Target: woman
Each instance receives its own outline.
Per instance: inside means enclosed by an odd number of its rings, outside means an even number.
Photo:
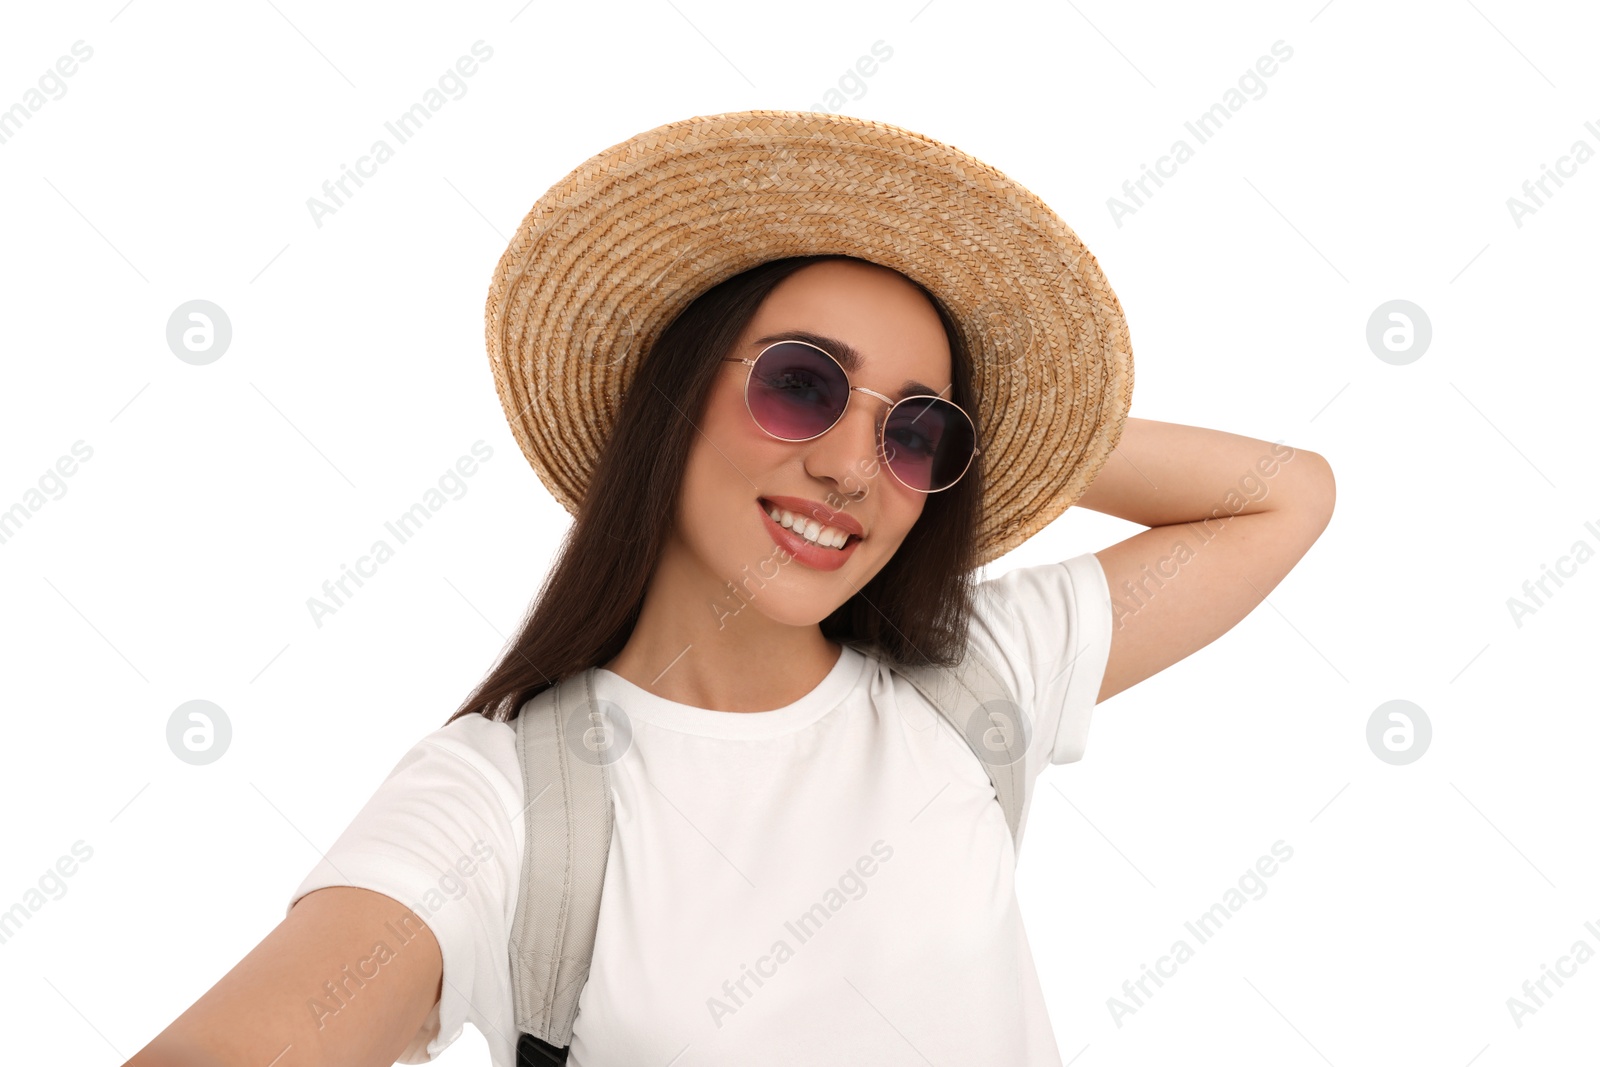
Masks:
[[[498,389],[524,452],[577,519],[531,613],[503,659],[444,727],[413,748],[295,894],[286,919],[247,957],[130,1063],[381,1064],[429,1060],[473,1021],[498,1065],[540,1061],[520,1039],[512,927],[526,870],[525,815],[542,798],[524,795],[515,722],[552,683],[591,669],[595,695],[628,737],[610,750],[615,821],[592,956],[569,1046],[571,1064],[1060,1062],[1011,883],[1017,847],[983,766],[899,672],[899,664],[956,664],[971,650],[994,664],[1025,716],[1027,791],[1045,765],[1081,758],[1092,707],[1222,635],[1276,586],[1328,523],[1334,479],[1321,456],[1246,437],[1125,417],[1131,370],[1116,298],[1067,286],[1026,309],[1025,355],[995,362],[1005,343],[975,327],[980,268],[933,270],[915,256],[965,244],[926,220],[929,182],[982,165],[924,140],[902,187],[872,179],[907,210],[908,246],[878,219],[860,220],[851,253],[774,254],[796,243],[792,231],[762,247],[733,240],[778,232],[715,201],[705,208],[730,237],[716,284],[673,286],[689,255],[613,283],[643,302],[603,307],[622,331],[576,342],[587,364],[562,370],[559,356],[526,264],[563,259],[547,240],[602,179],[581,167],[529,214],[495,276],[488,323]],[[848,174],[853,151],[882,173],[881,123],[758,111],[670,125],[673,148],[642,156],[661,172],[716,143],[719,175],[743,173],[726,148],[729,122],[762,128],[752,152],[795,204],[818,188],[814,158],[798,151],[825,136],[833,166]],[[972,584],[972,569],[1030,536],[1074,502],[1151,528],[1102,550]],[[614,417],[592,384],[619,369],[592,355],[652,335]],[[635,270],[593,247],[561,268],[566,281]],[[609,151],[635,176],[649,133]],[[992,218],[1014,222],[1025,191],[1013,185]],[[639,217],[638,189],[615,195],[616,217]],[[1041,329],[1075,330],[1069,363]],[[1103,279],[1079,246],[1072,278]],[[566,228],[571,241],[610,229],[591,219]],[[814,224],[837,235],[842,201]],[[671,315],[656,335],[643,308]],[[1041,241],[1076,242],[1064,226]]]

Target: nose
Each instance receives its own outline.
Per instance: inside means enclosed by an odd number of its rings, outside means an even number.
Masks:
[[[811,442],[805,461],[806,469],[815,477],[833,482],[843,497],[858,497],[883,474],[878,442],[880,423],[887,407],[876,398],[862,393],[853,393],[844,414],[836,424],[819,438]]]

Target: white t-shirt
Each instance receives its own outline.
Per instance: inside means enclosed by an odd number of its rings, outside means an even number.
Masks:
[[[595,676],[596,696],[625,710],[632,741],[612,769],[616,808],[591,971],[580,998],[568,1063],[573,1067],[871,1064],[984,1063],[1061,1064],[1014,891],[1014,845],[985,769],[964,740],[912,686],[879,660],[847,647],[819,686],[787,707],[759,713],[722,713],[667,701],[602,668]],[[508,941],[519,885],[526,804],[512,725],[468,714],[423,738],[399,763],[289,900],[330,885],[362,886],[408,904],[425,920],[443,950],[442,998],[399,1060],[423,1064],[456,1040],[468,1019],[485,1035],[496,1067],[514,1067],[516,1045]],[[1034,728],[1026,756],[1027,814],[1040,770],[1080,759],[1111,643],[1112,613],[1106,578],[1090,552],[1061,563],[1019,568],[979,584],[970,636],[1000,669]]]

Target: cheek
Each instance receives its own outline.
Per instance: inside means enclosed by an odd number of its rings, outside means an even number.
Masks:
[[[714,467],[744,490],[756,491],[751,482],[760,483],[759,475],[774,468],[790,455],[795,446],[770,437],[757,426],[745,406],[741,388],[721,388],[713,393],[706,406],[696,436],[695,448],[704,448],[711,452]]]
[[[756,429],[746,411],[740,390],[719,387],[712,393],[705,406],[699,426],[703,434],[720,444],[724,442],[736,443],[747,428]]]
[[[693,434],[684,475],[682,501],[687,514],[704,516],[717,515],[719,524],[736,512],[739,506],[752,502],[758,493],[759,474],[771,466],[775,458],[768,451],[769,446],[779,444],[762,434],[749,417],[739,391],[718,390],[707,402]]]

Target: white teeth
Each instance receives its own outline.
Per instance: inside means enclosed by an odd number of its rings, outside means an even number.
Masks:
[[[846,532],[834,527],[821,525],[815,519],[800,516],[772,505],[768,511],[769,516],[777,523],[810,541],[829,548],[840,549],[845,545],[850,535]]]

